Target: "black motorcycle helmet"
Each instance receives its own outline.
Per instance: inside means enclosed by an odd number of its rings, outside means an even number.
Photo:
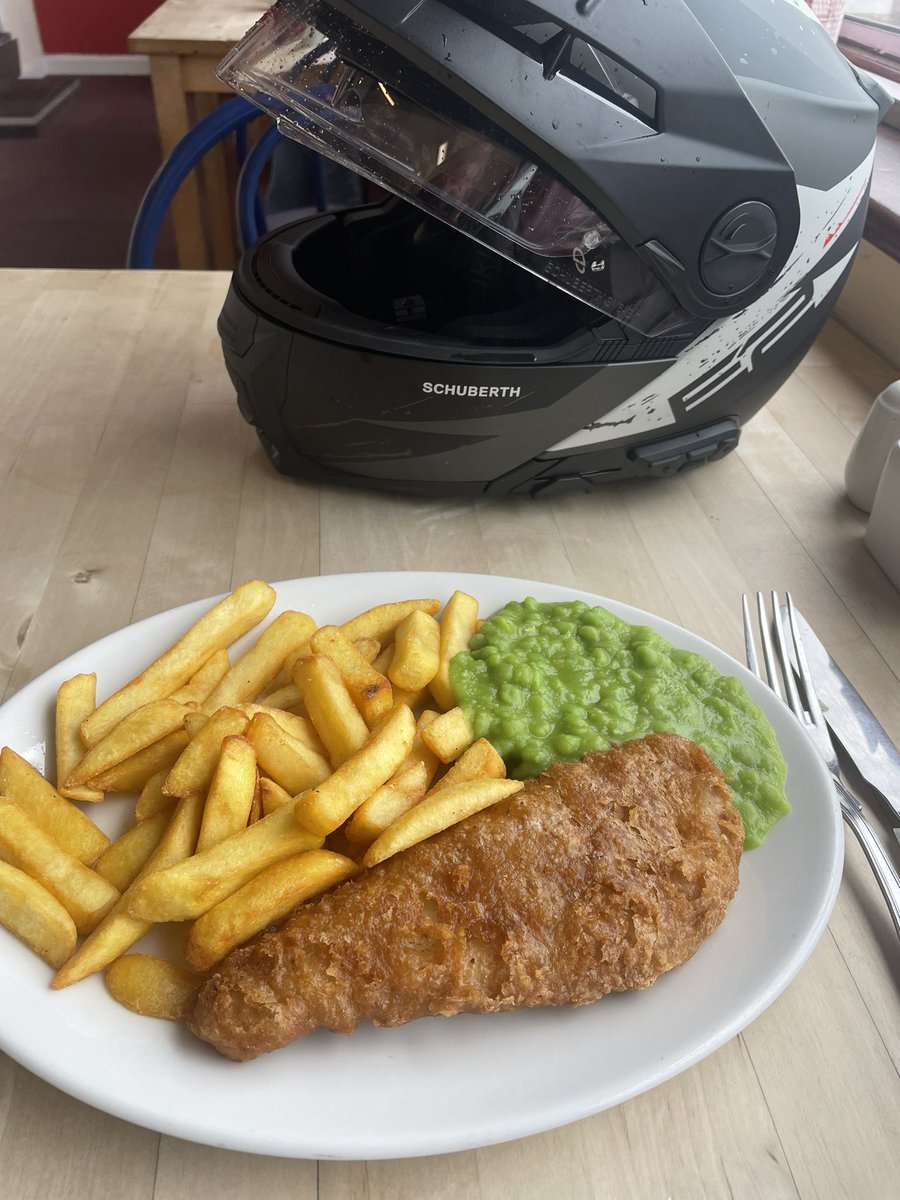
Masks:
[[[392,194],[387,200],[286,225],[248,248],[235,273],[218,328],[242,412],[281,472],[366,486],[433,494],[541,492],[643,474],[666,474],[720,457],[737,444],[741,426],[780,386],[812,343],[837,298],[862,234],[878,121],[890,102],[878,85],[847,62],[801,0],[280,0],[220,65],[221,79],[274,116],[282,133],[341,163]]]

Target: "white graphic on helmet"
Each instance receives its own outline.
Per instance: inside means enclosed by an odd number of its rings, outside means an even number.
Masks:
[[[685,410],[689,410],[709,399],[744,371],[753,371],[754,355],[765,353],[777,342],[811,309],[819,306],[838,281],[855,253],[855,247],[834,266],[817,277],[812,281],[811,294],[800,291],[791,296],[785,310],[780,313],[775,323],[767,325],[760,335],[747,343],[736,360],[727,363],[683,396]]]
[[[755,303],[712,326],[648,387],[590,424],[547,449],[548,454],[582,448],[677,424],[671,401],[683,395],[686,409],[696,409],[739,376],[754,369],[754,362],[791,329],[810,309],[820,305],[840,279],[856,248],[812,281],[812,294],[809,290],[809,274],[854,212],[865,194],[874,161],[874,150],[845,180],[824,192],[798,185],[800,226],[793,254],[773,287]]]

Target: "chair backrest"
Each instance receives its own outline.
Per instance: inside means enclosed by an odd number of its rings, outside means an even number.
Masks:
[[[156,173],[143,198],[132,228],[127,255],[127,267],[148,270],[152,265],[161,228],[172,201],[182,182],[214,146],[233,135],[236,139],[240,169],[235,197],[237,230],[242,250],[255,241],[266,231],[264,214],[259,200],[258,189],[261,172],[281,136],[273,123],[268,127],[248,152],[246,130],[250,122],[260,117],[260,110],[242,97],[234,97],[203,118],[175,147]]]
[[[239,174],[236,192],[236,204],[235,213],[241,251],[258,239],[266,230],[265,218],[259,196],[259,182],[262,170],[282,136],[274,124],[266,129],[249,152],[245,152]]]

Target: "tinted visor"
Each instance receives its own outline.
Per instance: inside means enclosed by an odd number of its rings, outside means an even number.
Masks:
[[[606,315],[645,334],[670,333],[691,320],[661,282],[602,217],[544,167],[442,87],[321,0],[281,0],[221,63],[218,74],[227,84],[276,118],[281,133],[335,160],[412,203]],[[407,81],[416,100],[387,79]]]

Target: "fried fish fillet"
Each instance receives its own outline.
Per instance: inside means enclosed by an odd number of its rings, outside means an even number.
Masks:
[[[320,1026],[349,1035],[362,1021],[393,1027],[422,1016],[496,1012],[532,1006],[591,1003],[609,992],[647,987],[662,973],[686,961],[722,920],[737,887],[744,828],[721,775],[698,745],[676,736],[662,733],[568,764],[555,764],[518,794],[371,869],[317,901],[298,909],[283,927],[230,954],[197,993],[187,1025],[231,1059],[246,1060],[285,1045]]]

